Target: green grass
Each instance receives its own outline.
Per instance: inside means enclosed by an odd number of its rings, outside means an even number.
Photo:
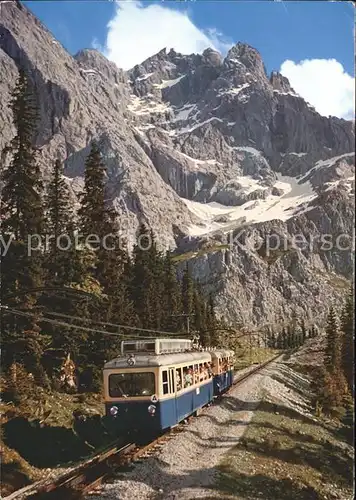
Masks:
[[[18,406],[1,402],[0,407],[1,417],[0,421],[2,430],[0,439],[1,455],[2,495],[8,495],[13,491],[48,476],[48,468],[65,466],[68,462],[76,462],[94,453],[101,447],[105,446],[112,438],[106,433],[101,424],[100,419],[104,409],[101,395],[95,394],[70,395],[66,393],[42,391],[40,399],[36,399],[34,394],[29,393]],[[74,423],[73,414],[75,410],[87,415],[86,421]]]
[[[173,262],[183,262],[192,258],[194,258],[202,256],[207,254],[216,252],[221,251],[224,249],[228,249],[230,245],[226,244],[219,244],[208,248],[204,248],[194,251],[187,252],[182,254],[176,255],[172,257]]]
[[[257,252],[262,259],[269,265],[273,264],[280,258],[286,255],[291,255],[296,254],[296,250],[292,246],[288,244],[288,248],[269,249],[268,255],[266,248],[263,247],[257,251]]]
[[[347,500],[353,498],[353,459],[349,448],[344,449],[336,426],[327,428],[324,422],[316,422],[291,410],[268,403],[262,403],[238,445],[225,456],[219,468],[220,473],[216,486],[220,498],[233,498],[254,500],[260,498],[267,500],[313,500],[332,499]]]
[[[330,285],[344,291],[350,289],[351,282],[344,277],[343,276],[325,272],[318,270],[320,269],[315,269],[314,272],[317,275],[325,279],[328,283]]]
[[[340,276],[330,276],[328,279],[329,283],[338,288],[346,291],[347,290],[350,288],[350,283],[347,279]]]
[[[262,363],[267,360],[278,354],[279,351],[272,349],[268,348],[256,347],[252,347],[251,352],[248,347],[236,350],[235,359],[235,364],[234,366],[235,370],[240,370],[248,367],[255,363]]]

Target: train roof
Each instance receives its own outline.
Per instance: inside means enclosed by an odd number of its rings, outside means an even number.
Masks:
[[[212,353],[208,351],[197,351],[193,352],[154,355],[140,354],[135,355],[131,358],[125,357],[119,357],[105,363],[104,369],[127,368],[140,368],[164,366],[186,363],[203,362],[210,362]],[[127,363],[130,358],[135,360],[134,364]]]
[[[121,341],[121,355],[129,354],[148,353],[159,355],[157,354],[164,354],[185,352],[194,350],[192,340],[187,339],[147,338],[146,339]]]
[[[213,357],[223,358],[222,357],[234,356],[234,354],[235,354],[233,350],[229,350],[221,349],[220,350],[216,350],[210,351],[210,352],[212,356]]]

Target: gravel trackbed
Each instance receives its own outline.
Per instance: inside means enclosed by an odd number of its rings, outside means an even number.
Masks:
[[[171,500],[175,499],[188,500],[195,498],[212,498],[212,487],[216,479],[217,471],[216,467],[224,454],[238,442],[252,418],[254,411],[266,392],[270,393],[276,383],[272,376],[280,365],[275,361],[244,381],[222,398],[220,402],[204,409],[201,415],[190,423],[187,428],[162,445],[160,449],[153,456],[146,458],[140,463],[135,464],[132,470],[126,473],[112,483],[104,485],[99,493],[90,496],[91,499],[146,500],[158,499]],[[219,498],[215,492],[213,498]],[[277,392],[280,388],[274,387]]]

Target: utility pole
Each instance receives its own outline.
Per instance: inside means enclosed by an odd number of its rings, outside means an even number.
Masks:
[[[249,360],[251,366],[252,360],[252,333],[250,328],[249,333]]]
[[[195,316],[195,313],[183,313],[181,314],[173,314],[169,316],[174,317],[185,317],[186,319],[186,327],[188,335],[190,334],[190,318],[191,316]]]

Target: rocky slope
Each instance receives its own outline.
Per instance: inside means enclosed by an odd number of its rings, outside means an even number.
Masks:
[[[183,55],[164,49],[125,74],[96,50],[82,50],[73,58],[36,18],[22,4],[2,3],[0,17],[0,148],[10,139],[13,133],[8,105],[9,95],[19,67],[24,65],[35,81],[39,94],[41,121],[37,141],[41,149],[41,163],[46,176],[50,165],[57,156],[65,162],[66,175],[74,194],[81,189],[84,159],[93,139],[99,140],[108,169],[108,187],[124,233],[132,239],[139,221],[146,221],[156,233],[160,247],[176,249],[178,261],[188,261],[194,275],[210,290],[216,291],[219,309],[230,321],[242,320],[248,323],[274,322],[296,310],[313,320],[323,317],[327,305],[335,296],[342,297],[352,270],[352,253],[344,248],[351,241],[354,215],[354,123],[333,117],[323,117],[292,89],[287,79],[275,71],[268,77],[259,53],[250,46],[239,43],[224,57],[210,48],[200,55]],[[265,245],[276,246],[277,235],[279,240],[278,248],[270,251]]]

